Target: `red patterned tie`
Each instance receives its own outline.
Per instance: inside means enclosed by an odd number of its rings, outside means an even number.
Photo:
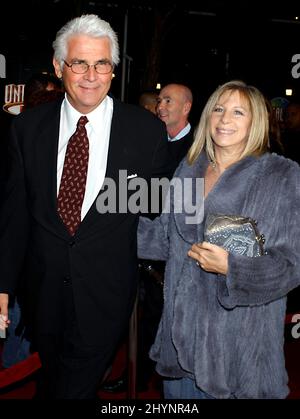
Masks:
[[[87,116],[83,116],[78,120],[76,132],[71,137],[68,143],[66,152],[60,186],[58,196],[58,212],[64,223],[72,236],[74,235],[81,221],[81,210],[85,192],[89,154],[89,142],[85,126],[88,121]]]

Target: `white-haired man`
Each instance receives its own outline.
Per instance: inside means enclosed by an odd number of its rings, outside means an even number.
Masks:
[[[84,15],[70,21],[60,29],[53,44],[54,50],[53,63],[57,77],[62,79],[66,94],[64,99],[26,111],[16,118],[12,126],[10,139],[11,151],[11,173],[7,183],[6,200],[1,216],[0,328],[5,329],[9,323],[7,312],[8,295],[14,292],[20,272],[26,277],[27,300],[34,316],[35,334],[45,378],[45,398],[86,399],[95,397],[98,383],[111,362],[120,341],[126,331],[136,294],[137,282],[137,267],[136,234],[138,214],[128,211],[115,210],[99,213],[96,200],[105,192],[102,187],[107,177],[114,182],[117,200],[123,193],[119,179],[120,170],[127,171],[129,177],[142,177],[149,181],[152,175],[168,171],[167,135],[164,124],[149,112],[137,106],[126,105],[108,95],[113,77],[113,70],[120,60],[117,36],[109,24],[95,15]]]

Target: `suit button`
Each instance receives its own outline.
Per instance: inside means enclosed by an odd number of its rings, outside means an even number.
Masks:
[[[71,282],[71,277],[67,276],[65,277],[64,277],[63,281],[64,285],[69,285]]]
[[[75,240],[71,240],[70,242],[69,240],[69,246],[72,247],[75,245]]]

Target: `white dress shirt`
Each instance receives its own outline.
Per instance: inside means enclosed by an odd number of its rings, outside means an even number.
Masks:
[[[99,106],[87,115],[88,121],[86,128],[89,141],[89,157],[86,188],[81,213],[81,219],[83,219],[97,196],[102,186],[105,176],[107,164],[108,151],[112,117],[113,111],[113,101],[110,97],[106,96]],[[61,106],[60,125],[57,164],[57,195],[58,195],[68,141],[76,129],[78,120],[82,116],[70,103],[66,96]]]

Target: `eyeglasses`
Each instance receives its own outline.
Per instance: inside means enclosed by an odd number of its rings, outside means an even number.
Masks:
[[[70,64],[63,60],[64,63],[70,68],[73,73],[78,74],[82,74],[86,73],[89,69],[90,67],[94,67],[95,71],[99,74],[106,74],[110,73],[113,69],[113,64],[109,61],[105,60],[101,60],[96,63],[97,64],[92,64],[90,65],[83,61],[74,62]]]

